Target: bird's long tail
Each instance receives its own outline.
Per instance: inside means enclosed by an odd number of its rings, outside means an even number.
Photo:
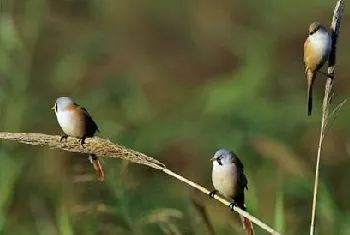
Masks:
[[[247,231],[248,235],[255,235],[254,228],[252,222],[247,218],[241,215],[240,216],[244,229]]]
[[[312,90],[315,78],[316,78],[316,72],[312,72],[312,71],[308,69],[307,72],[307,81],[308,89],[307,93],[308,101],[308,115],[310,116],[312,112]]]
[[[92,163],[95,170],[97,174],[97,177],[99,181],[104,181],[104,172],[101,164],[97,156],[93,154],[90,154],[89,157],[90,162]]]

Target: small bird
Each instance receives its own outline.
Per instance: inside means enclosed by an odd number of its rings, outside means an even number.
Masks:
[[[312,89],[314,81],[316,77],[316,74],[324,64],[328,60],[331,49],[332,39],[325,26],[317,22],[312,22],[309,27],[309,35],[306,40],[304,44],[304,55],[305,71],[307,78],[307,83],[308,89],[307,93],[308,99],[308,114],[310,117],[312,110]]]
[[[55,104],[52,108],[55,112],[58,122],[62,129],[64,133],[60,140],[61,142],[66,139],[70,136],[74,137],[78,137],[82,146],[85,142],[85,139],[89,137],[93,137],[97,131],[99,132],[98,126],[94,121],[91,116],[85,108],[73,102],[73,100],[68,97],[61,97],[56,100]],[[88,159],[92,164],[97,173],[97,177],[99,181],[104,181],[104,173],[98,157],[94,154],[90,154]]]
[[[229,206],[232,210],[235,205],[246,212],[245,198],[244,193],[244,189],[248,189],[248,184],[246,176],[244,174],[244,168],[243,164],[236,154],[231,151],[224,149],[219,149],[215,154],[215,155],[209,160],[213,162],[212,179],[214,190],[209,193],[209,197],[213,198],[216,193],[218,192],[224,196],[233,200],[233,201]],[[244,227],[250,235],[254,234],[253,226],[250,220],[242,216],[240,216]]]
[[[94,121],[91,116],[85,108],[73,102],[73,100],[68,97],[61,97],[56,100],[55,104],[52,108],[55,112],[58,122],[62,129],[65,134],[61,137],[60,142],[68,138],[67,136],[78,137],[82,146],[85,142],[86,137],[93,137],[97,131],[99,132],[98,126]]]

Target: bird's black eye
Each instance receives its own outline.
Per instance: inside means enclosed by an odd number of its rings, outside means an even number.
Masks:
[[[310,32],[309,35],[313,35],[316,31],[317,30],[314,30]]]
[[[55,111],[58,112],[57,103],[55,103]]]

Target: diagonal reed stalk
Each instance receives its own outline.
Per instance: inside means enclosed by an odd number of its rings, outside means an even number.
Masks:
[[[206,194],[209,194],[209,190],[192,181],[189,180],[182,176],[177,174],[170,170],[162,163],[155,159],[144,154],[112,142],[106,139],[96,137],[87,139],[85,144],[82,147],[76,138],[68,138],[68,142],[60,143],[60,136],[49,135],[38,133],[14,133],[0,132],[0,139],[13,140],[22,143],[31,145],[48,146],[54,149],[61,149],[66,151],[83,153],[88,154],[94,154],[100,157],[104,157],[119,158],[130,161],[134,163],[145,165],[161,171],[170,176]],[[257,225],[271,234],[276,235],[280,234],[272,228],[255,217],[235,206],[234,210],[241,215],[247,218]],[[216,195],[213,197],[223,204],[227,206],[231,203],[230,202]]]
[[[340,29],[340,24],[344,9],[345,0],[338,0],[335,7],[332,21],[331,26],[332,47],[331,52],[329,58],[328,66],[327,79],[325,87],[325,93],[323,101],[322,112],[322,118],[320,135],[318,148],[316,165],[315,170],[315,177],[314,188],[312,209],[310,229],[310,235],[315,235],[315,222],[317,201],[317,197],[319,176],[320,160],[322,152],[322,148],[329,118],[329,105],[331,101],[333,96],[334,78],[334,74],[336,62],[336,50],[337,40],[339,35]],[[338,111],[345,102],[341,102],[343,103],[337,108]]]

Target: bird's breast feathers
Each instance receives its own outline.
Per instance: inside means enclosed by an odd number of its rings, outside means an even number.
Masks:
[[[217,161],[214,161],[213,164],[212,179],[214,188],[220,192],[223,195],[230,198],[234,197],[236,193],[237,183],[237,168],[235,164],[224,165],[220,165]]]
[[[304,60],[307,67],[314,71],[314,70],[318,70],[324,63],[328,58],[331,50],[331,38],[328,32],[324,31],[320,32],[319,31],[309,36],[304,45]]]
[[[323,54],[324,53],[329,54],[331,47],[331,38],[328,32],[324,31],[320,32],[319,31],[309,36],[309,40],[311,44],[312,44],[316,51],[318,51]]]
[[[80,137],[84,134],[84,130],[85,131],[81,122],[82,122],[81,118],[79,118],[79,115],[74,111],[76,110],[67,110],[69,111],[65,111],[57,112],[56,114],[58,122],[62,129],[64,133],[70,136],[79,137]]]

